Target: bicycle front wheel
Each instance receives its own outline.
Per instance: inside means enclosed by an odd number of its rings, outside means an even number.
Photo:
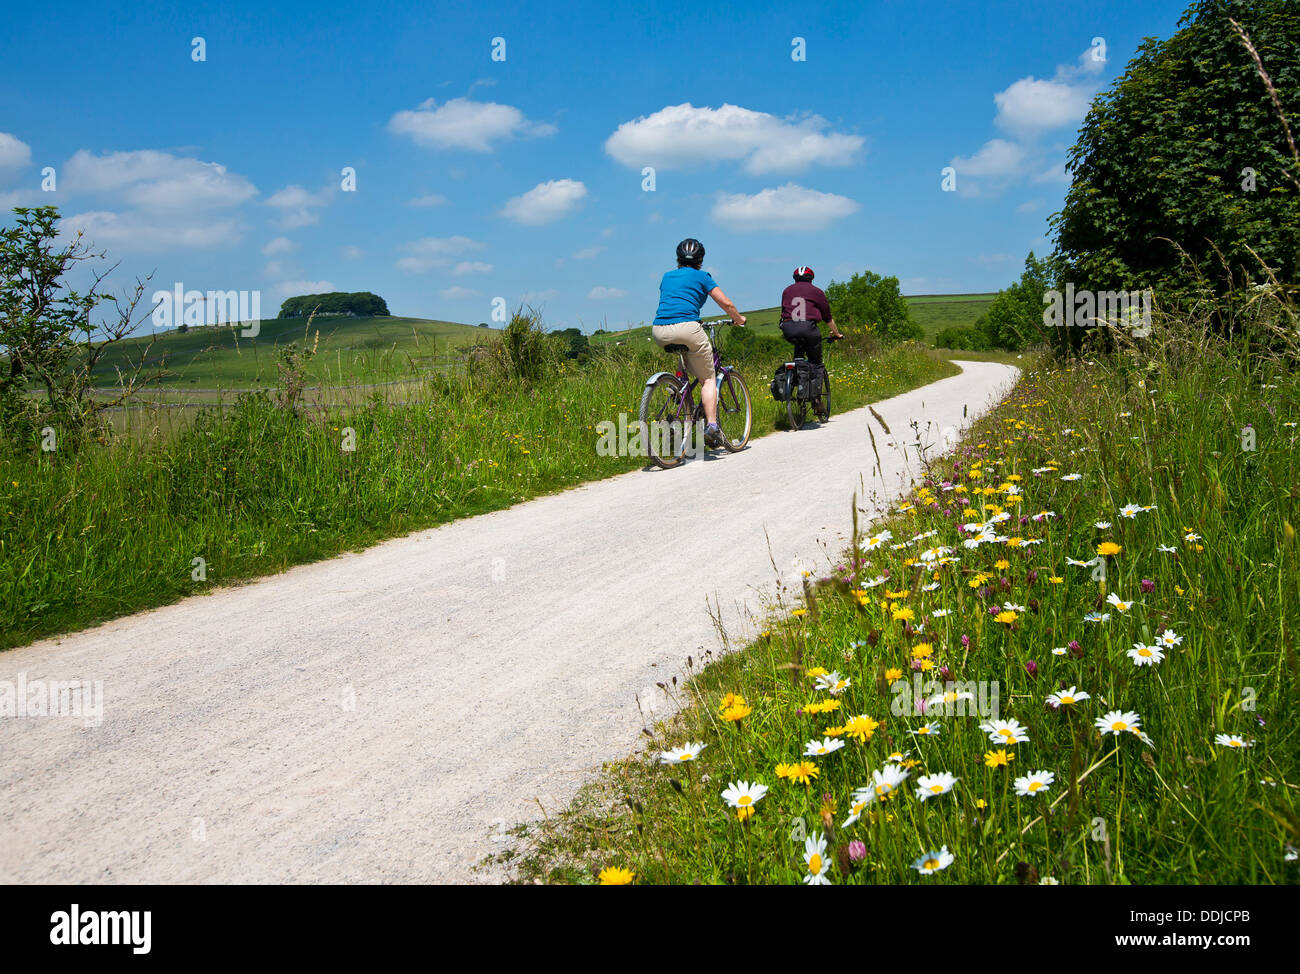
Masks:
[[[688,418],[677,415],[681,409],[682,382],[672,375],[660,375],[655,383],[646,386],[640,403],[639,418],[642,424],[641,433],[645,440],[646,454],[653,464],[668,470],[681,464],[685,454],[687,425],[683,420]]]
[[[728,371],[719,386],[718,407],[718,423],[723,435],[725,449],[734,453],[744,449],[750,437],[752,428],[752,409],[748,389],[740,375],[734,371]]]

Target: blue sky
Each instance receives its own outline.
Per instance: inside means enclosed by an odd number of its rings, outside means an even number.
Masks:
[[[905,294],[995,290],[1016,278],[1027,250],[1048,251],[1047,221],[1067,188],[1061,167],[1091,95],[1113,83],[1145,36],[1169,37],[1186,5],[1182,2],[924,3],[670,3],[639,4],[394,3],[375,7],[318,3],[190,4],[182,11],[149,4],[14,7],[0,49],[0,205],[58,205],[67,222],[121,262],[117,283],[152,272],[155,288],[261,290],[263,317],[272,317],[284,296],[309,290],[373,290],[386,298],[393,313],[470,322],[489,321],[494,297],[541,306],[549,326],[614,327],[649,320],[678,239],[694,235],[707,246],[706,266],[741,308],[773,306],[796,264],[812,264],[821,284],[864,269],[899,277]],[[55,168],[56,191],[40,190],[46,166]],[[941,189],[945,166],[956,171],[956,191]],[[344,166],[355,170],[355,192],[342,189]],[[655,191],[643,190],[645,166],[655,168]],[[792,59],[795,37],[804,37],[806,60]],[[193,60],[194,37],[204,39],[206,61]],[[504,39],[504,60],[492,59],[497,37]]]

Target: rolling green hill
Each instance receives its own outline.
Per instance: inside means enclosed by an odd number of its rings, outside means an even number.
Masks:
[[[390,379],[395,371],[408,371],[411,363],[427,368],[447,362],[449,352],[484,336],[488,330],[458,323],[401,317],[317,318],[311,332],[319,332],[318,352],[308,372],[312,380],[324,384],[351,384]],[[162,385],[177,388],[195,387],[228,388],[266,385],[275,381],[280,349],[293,342],[303,344],[306,324],[303,319],[270,319],[262,321],[257,338],[243,338],[232,326],[161,332],[149,353],[149,364],[163,362],[171,373]],[[139,357],[149,342],[149,335],[125,341],[106,355],[95,371],[97,386],[115,385],[116,368]]]

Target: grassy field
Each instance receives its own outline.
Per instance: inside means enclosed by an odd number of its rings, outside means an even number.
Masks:
[[[974,294],[934,295],[909,296],[905,298],[913,318],[924,330],[926,343],[932,342],[935,335],[944,328],[971,325],[987,310],[995,295],[991,293]],[[743,312],[747,317],[747,327],[752,328],[756,334],[780,337],[780,307]],[[649,325],[593,337],[590,341],[599,343],[614,342],[643,341],[651,335]],[[939,352],[945,357],[961,357],[962,352],[944,349]]]
[[[408,376],[397,405],[377,390],[363,402],[293,413],[277,407],[266,393],[247,394],[225,409],[190,410],[172,431],[149,427],[146,413],[134,435],[74,452],[0,456],[0,649],[271,573],[454,519],[506,507],[545,493],[640,468],[643,458],[600,456],[596,425],[625,413],[635,421],[644,378],[671,363],[658,348],[613,348],[584,367],[567,362],[534,386],[498,381],[474,367]],[[838,412],[954,374],[956,368],[916,346],[903,346],[868,357],[837,346],[828,357]],[[762,356],[737,362],[750,385],[756,438],[780,428],[779,413],[766,388],[778,358]]]
[[[149,352],[149,364],[163,363],[171,374],[163,379],[163,388],[231,389],[274,385],[280,349],[292,343],[312,342],[319,331],[318,351],[308,376],[311,382],[326,385],[351,385],[385,380],[397,372],[408,372],[413,368],[428,369],[448,364],[454,350],[481,338],[490,330],[449,322],[400,317],[316,318],[311,335],[305,338],[305,320],[269,319],[261,322],[257,338],[242,338],[239,329],[227,327],[194,328],[184,333],[161,331]],[[143,335],[120,343],[106,355],[95,372],[97,385],[114,386],[117,369],[139,359],[152,336]]]
[[[644,753],[609,766],[566,812],[531,830],[515,869],[522,881],[688,883],[1296,883],[1300,770],[1297,562],[1300,378],[1285,367],[1217,345],[1190,343],[1149,357],[1119,356],[1090,365],[1030,367],[1009,399],[974,427],[954,455],[935,461],[913,454],[916,487],[883,521],[871,525],[831,572],[773,608],[768,629],[757,642],[696,669],[673,696],[683,711],[655,728]]]

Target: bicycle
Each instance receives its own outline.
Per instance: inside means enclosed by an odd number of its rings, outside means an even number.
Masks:
[[[823,364],[820,393],[816,396],[808,398],[799,387],[797,379],[801,364],[807,366],[812,365],[804,358],[795,355],[792,361],[784,363],[786,381],[784,398],[789,426],[792,431],[800,430],[806,422],[808,411],[811,406],[819,422],[824,423],[829,420],[831,413],[831,386],[829,374]],[[841,336],[830,335],[824,339],[826,345],[832,344],[836,341],[841,340]]]
[[[640,405],[639,417],[651,461],[660,468],[671,469],[684,461],[692,430],[702,436],[705,415],[702,401],[697,402],[694,395],[700,381],[692,376],[687,383],[686,345],[668,344],[663,350],[679,355],[679,366],[675,372],[657,372],[646,381]],[[743,379],[734,367],[722,364],[716,337],[716,327],[724,322],[704,322],[713,350],[713,362],[718,392],[718,425],[722,435],[722,446],[731,453],[739,452],[747,445],[752,429],[752,411],[749,391]]]

